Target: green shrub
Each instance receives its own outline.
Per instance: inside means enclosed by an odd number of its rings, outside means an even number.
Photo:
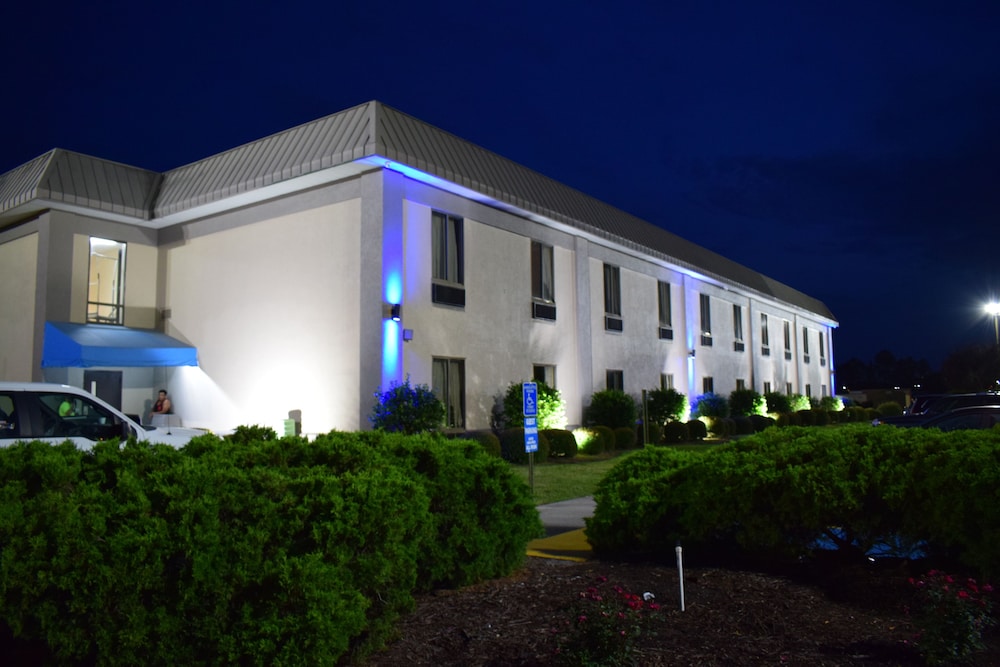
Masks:
[[[888,401],[880,404],[875,408],[880,417],[897,416],[902,414],[903,409],[901,404],[895,401]]]
[[[757,415],[753,415],[749,417],[752,427],[752,432],[759,432],[769,427],[774,426],[777,422],[774,418],[766,416]]]
[[[739,416],[764,415],[767,410],[767,400],[757,392],[751,389],[739,389],[730,393],[728,401],[731,416]]]
[[[398,617],[413,606],[413,592],[507,575],[523,561],[526,543],[542,529],[527,488],[506,463],[485,454],[478,443],[425,436],[415,438],[375,431],[362,434],[329,434],[310,442],[298,437],[238,443],[206,434],[181,450],[145,443],[98,443],[91,452],[36,442],[0,449],[0,618],[18,638],[45,642],[53,664],[332,664],[342,660],[355,664],[388,637]]]
[[[646,414],[649,421],[658,424],[664,424],[672,420],[681,420],[687,417],[689,407],[687,396],[671,388],[669,389],[653,389],[646,392]]]
[[[497,457],[501,457],[501,446],[500,441],[496,434],[488,429],[468,431],[460,437],[478,442],[488,454]]]
[[[636,420],[636,404],[630,395],[618,390],[606,390],[592,394],[591,403],[585,410],[584,423],[589,426],[605,426],[613,429],[621,427],[634,427]]]
[[[245,425],[241,425],[236,427],[233,433],[224,437],[233,443],[244,444],[256,441],[271,441],[277,439],[277,433],[273,428],[257,425],[249,426]]]
[[[792,412],[791,398],[786,394],[777,392],[767,392],[765,396],[768,414],[784,414]]]
[[[637,433],[637,442],[643,445],[650,444],[656,444],[660,443],[662,438],[663,426],[657,423],[651,422],[644,424],[639,424],[636,429]]]
[[[545,429],[544,434],[545,438],[549,445],[549,458],[575,458],[578,452],[578,445],[571,431],[563,429]]]
[[[727,398],[710,392],[696,397],[692,410],[692,416],[712,418],[724,418],[729,416],[729,404]]]
[[[602,480],[596,492],[597,508],[587,527],[588,538],[599,555],[637,555],[658,559],[669,558],[678,539],[702,558],[717,552],[790,562],[809,557],[820,539],[841,552],[841,557],[860,564],[873,547],[891,555],[905,556],[919,544],[936,563],[984,577],[995,577],[1000,569],[1000,503],[981,503],[1000,486],[1000,430],[943,433],[932,430],[880,428],[859,424],[835,429],[796,428],[770,429],[694,456],[667,456],[662,448],[648,448],[625,459]]]
[[[391,432],[411,434],[433,431],[443,424],[445,416],[445,405],[436,397],[427,385],[410,385],[409,375],[403,383],[392,382],[388,391],[375,393],[376,401],[369,419],[375,429]]]
[[[789,397],[790,407],[789,412],[797,412],[812,409],[812,404],[809,398],[800,394],[794,394]]]
[[[613,433],[614,445],[614,450],[621,451],[634,449],[637,441],[635,426],[631,427],[621,427],[614,429]]]
[[[835,396],[823,396],[820,400],[820,408],[832,412],[840,412],[844,410],[844,403],[841,397]]]
[[[708,435],[707,425],[703,421],[696,419],[690,421],[686,423],[690,440],[704,440]]]
[[[592,456],[600,455],[606,452],[612,452],[614,448],[614,433],[610,428],[603,426],[593,426],[575,429],[573,433],[581,453]]]
[[[537,414],[536,423],[538,429],[562,429],[566,427],[565,404],[557,390],[543,382],[537,382]],[[503,420],[504,428],[520,427],[524,425],[523,418],[523,382],[516,382],[509,385],[504,395],[503,402]]]
[[[753,424],[748,416],[737,416],[730,419],[733,423],[733,435],[745,435],[752,434],[754,430]]]
[[[665,424],[663,428],[662,442],[666,444],[676,444],[686,442],[690,439],[688,429],[688,425],[680,421],[670,421]]]
[[[524,465],[529,463],[529,455],[525,450],[524,427],[513,427],[502,430],[499,434],[502,458],[514,464]],[[538,448],[534,455],[534,463],[544,463],[550,456],[550,445],[542,430],[538,432]]]

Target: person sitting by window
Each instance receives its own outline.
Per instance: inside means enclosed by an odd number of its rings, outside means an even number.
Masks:
[[[158,393],[158,399],[153,406],[149,416],[151,421],[154,415],[164,415],[172,413],[172,404],[167,394],[167,390],[161,389]]]

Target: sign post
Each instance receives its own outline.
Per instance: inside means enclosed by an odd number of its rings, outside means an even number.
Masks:
[[[533,382],[524,382],[522,388],[525,450],[528,454],[529,472],[529,486],[533,495],[534,491],[533,478],[534,453],[538,448],[537,409],[537,384]]]

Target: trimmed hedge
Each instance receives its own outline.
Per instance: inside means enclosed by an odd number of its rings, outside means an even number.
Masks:
[[[671,448],[647,448],[614,467],[595,491],[597,506],[586,532],[597,555],[670,558],[678,541],[703,554],[734,552],[765,559],[809,557],[820,540],[834,546],[846,557],[860,562],[873,547],[890,548],[905,555],[917,544],[931,557],[987,578],[1000,574],[1000,430],[941,433],[935,430],[878,427],[862,424],[833,429],[773,428],[699,454]]]
[[[514,464],[525,465],[529,464],[529,456],[525,449],[524,431],[523,427],[513,427],[502,430],[499,434],[502,456],[504,460]],[[544,463],[549,459],[550,445],[543,431],[538,431],[538,447],[534,457],[535,463]]]
[[[614,444],[614,449],[620,451],[634,449],[637,441],[636,427],[619,427],[613,430]]]
[[[549,458],[576,458],[578,451],[578,446],[576,440],[571,431],[563,429],[545,429],[543,433],[546,440],[549,444]]]
[[[522,562],[527,541],[539,535],[542,527],[526,486],[503,462],[486,454],[477,442],[379,433],[326,435],[310,443],[301,438],[232,442],[207,434],[181,450],[145,443],[100,443],[85,453],[69,444],[19,443],[0,451],[0,618],[17,638],[45,642],[53,663],[310,665],[357,661],[386,641],[398,616],[412,607],[414,593],[508,574]]]
[[[611,428],[604,426],[592,426],[576,429],[573,433],[578,443],[580,452],[587,455],[595,456],[614,451],[614,433]]]

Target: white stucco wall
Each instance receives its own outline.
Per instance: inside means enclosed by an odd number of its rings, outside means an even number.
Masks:
[[[496,396],[501,395],[512,382],[530,381],[534,364],[556,366],[556,386],[568,402],[567,418],[573,423],[579,423],[579,388],[572,249],[554,247],[556,322],[531,318],[530,237],[464,218],[466,307],[455,308],[431,302],[431,207],[410,201],[405,203],[406,270],[403,326],[414,331],[413,341],[404,344],[404,367],[414,383],[432,385],[431,366],[434,357],[463,359],[465,363],[467,429],[488,428]]]
[[[7,315],[0,319],[0,362],[0,379],[7,381],[32,381],[35,366],[34,347],[35,306],[38,258],[38,233],[32,233],[0,244],[0,310]]]
[[[166,332],[193,343],[198,347],[200,369],[178,369],[171,387],[179,413],[186,424],[225,431],[236,426],[258,424],[278,428],[291,410],[302,410],[302,431],[312,433],[360,428],[358,386],[360,238],[359,228],[360,208],[358,199],[274,218],[191,239],[165,249],[165,308],[170,311]]]

